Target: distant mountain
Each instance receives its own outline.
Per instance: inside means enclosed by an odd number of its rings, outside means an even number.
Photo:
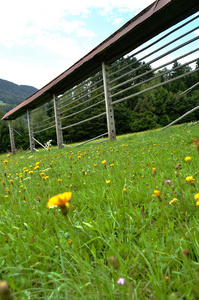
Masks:
[[[1,79],[0,80],[0,109],[6,112],[8,111],[33,94],[37,91],[39,90],[34,87],[25,85],[18,85],[9,81]]]

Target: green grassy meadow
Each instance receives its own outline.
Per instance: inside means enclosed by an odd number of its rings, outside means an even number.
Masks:
[[[49,152],[44,149],[34,153],[26,152],[13,155],[6,154],[0,156],[0,242],[1,250],[0,261],[1,279],[8,282],[15,299],[159,299],[199,299],[199,207],[194,196],[199,192],[198,176],[199,154],[193,140],[199,137],[199,125],[184,125],[174,126],[162,131],[157,130],[122,136],[113,141],[96,144],[86,144],[79,147],[51,148]],[[73,192],[68,216],[62,215],[59,207],[47,208],[48,199],[58,194],[70,191]]]

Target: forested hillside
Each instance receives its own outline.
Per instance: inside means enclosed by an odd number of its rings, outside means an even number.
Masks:
[[[156,72],[153,70],[152,66],[138,60],[134,57],[127,57],[119,60],[117,65],[123,72],[124,66],[128,66],[122,78],[115,78],[114,83],[116,87],[115,94],[123,93],[122,97],[127,97],[128,100],[118,103],[114,105],[114,112],[117,135],[131,132],[135,132],[162,127],[173,121],[195,107],[199,105],[199,92],[198,85],[182,97],[177,96],[199,82],[199,60],[192,67],[184,65],[182,66],[176,60],[170,70],[165,68]],[[87,86],[82,85],[77,90],[77,95],[82,93],[83,90],[88,90],[84,97],[76,100],[76,108],[72,108],[74,94],[68,93],[63,100],[69,101],[67,105],[67,112],[63,113],[62,127],[66,127],[73,124],[99,114],[104,109],[104,95],[101,89],[96,89],[92,94],[87,87],[94,86],[98,87],[98,77],[88,79]],[[105,115],[100,120],[96,119],[83,123],[74,127],[70,127],[63,132],[64,143],[82,141],[101,134],[107,131],[106,118]],[[2,90],[10,99],[14,97],[16,102],[25,99],[27,94],[36,91],[34,87],[18,86],[4,81],[0,81],[0,94]],[[15,141],[17,149],[27,149],[29,145],[27,122],[24,116],[13,122],[13,128],[22,135],[15,134]],[[45,121],[49,118],[53,119],[53,101],[40,108],[33,119],[33,123],[38,124]],[[10,150],[9,132],[7,122],[0,120],[0,152],[5,152]],[[44,144],[51,138],[56,146],[56,136],[55,127],[37,134],[35,138]],[[180,121],[179,123],[199,120],[199,110],[197,110]],[[135,86],[133,92],[128,89],[128,84],[125,92],[119,87],[122,80],[127,83],[130,78],[130,85]],[[92,98],[95,101],[100,101],[100,105],[96,106],[93,105],[92,110],[86,110]],[[133,68],[134,76],[140,78],[133,81],[129,74],[129,70],[132,66],[131,61],[134,61]],[[159,84],[162,86],[140,93],[144,90]],[[181,75],[180,79],[163,84],[166,81],[171,80]],[[110,75],[114,80],[115,72],[114,67]],[[76,114],[80,104],[82,109],[81,114]],[[4,115],[4,111],[0,109],[0,118]],[[7,85],[7,91],[2,87]],[[187,73],[193,70],[195,71],[187,75]],[[140,96],[134,96],[137,92]],[[69,110],[71,115],[68,118]],[[118,100],[116,95],[114,100]],[[138,66],[142,66],[141,70]],[[141,82],[145,79],[145,83]],[[136,70],[139,69],[139,74]]]
[[[9,81],[1,79],[0,80],[0,108],[5,112],[9,111],[11,109],[27,98],[31,95],[35,93],[38,90],[34,87],[25,85],[18,85]]]

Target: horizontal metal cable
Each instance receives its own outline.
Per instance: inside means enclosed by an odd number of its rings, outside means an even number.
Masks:
[[[182,68],[182,67],[192,63],[196,61],[198,59],[194,59],[192,60],[174,68],[170,70],[171,69],[164,71],[166,72],[162,72],[157,75],[138,83],[124,89],[109,96],[112,97],[113,97],[127,91],[131,89],[139,86],[152,80],[162,76],[175,70]],[[131,82],[139,78],[149,74],[150,73],[160,69],[161,68],[174,62],[175,60],[176,62],[176,58],[171,61],[164,64],[156,68],[132,78],[121,84],[119,84],[116,86],[114,86],[114,89],[123,85]],[[181,55],[183,56],[179,56],[177,59],[185,57],[187,55]],[[192,50],[191,53],[196,51],[196,50]],[[197,50],[198,52],[199,48],[197,48]],[[108,89],[111,90],[113,89]],[[190,52],[189,53],[190,55]]]
[[[42,107],[41,106],[37,108],[32,111],[32,116],[37,115],[37,116],[41,114],[43,114],[48,111],[51,110],[55,111],[54,110],[54,104],[52,107],[48,108],[45,109],[40,112],[37,112],[38,109],[39,111]]]
[[[199,36],[196,36],[196,37],[189,40],[177,46],[157,57],[146,63],[142,65],[137,68],[133,69],[130,71],[114,79],[109,81],[109,83],[112,83],[118,80],[119,79],[120,79],[131,73],[139,70],[146,66],[151,64],[166,56],[171,53],[174,52],[179,49],[199,39]]]
[[[65,116],[59,119],[61,119],[62,120],[70,117],[82,112],[96,106],[105,101],[104,99],[98,102],[83,109],[79,111],[73,113],[69,115]]]
[[[74,126],[75,126],[83,123],[94,119],[106,114],[106,112],[104,112],[100,114],[92,117],[79,122],[69,125],[65,127],[60,128],[63,130]]]
[[[132,65],[136,64],[138,62],[142,61],[146,58],[147,58],[152,55],[167,47],[168,46],[173,43],[185,36],[198,29],[199,29],[199,26],[197,26],[197,27],[182,35],[173,40],[166,44],[160,47],[146,55],[139,59],[131,63],[130,63],[126,66],[125,66],[119,70],[118,70],[108,76],[112,76],[112,75],[117,73],[127,68]],[[123,76],[125,76],[124,74]]]
[[[99,138],[103,136],[108,135],[108,132],[107,131],[106,133],[99,135],[93,138],[83,142],[75,146],[80,146],[84,144]]]
[[[181,78],[194,73],[198,71],[198,69],[188,72],[185,74],[180,75],[176,77],[160,83],[151,87],[145,89],[141,91],[136,93],[122,98],[114,101],[110,104],[113,105],[123,101],[137,96],[151,90],[166,84]]]
[[[199,85],[199,82],[198,82],[191,87],[186,90],[179,95],[178,94],[177,99],[179,99],[183,96],[191,91],[197,86]]]
[[[141,53],[142,52],[146,50],[152,46],[156,44],[165,38],[169,36],[169,35],[182,28],[193,21],[199,17],[199,15],[198,15],[194,17],[190,20],[189,20],[181,25],[177,27],[161,37],[150,44],[141,49],[134,53],[129,56],[129,58],[136,56],[136,55]],[[108,66],[108,70],[109,70],[115,67],[121,63],[120,61],[117,61],[115,64],[109,67]]]
[[[55,118],[55,115],[54,115],[50,117],[49,117],[46,119],[40,120],[39,123],[47,121],[53,118]],[[32,123],[32,125],[37,124],[38,124],[38,121],[34,123]]]
[[[84,97],[76,99],[69,103],[63,106],[59,107],[59,109],[63,109],[63,108],[68,106],[78,101],[79,101],[85,97],[84,95]],[[97,97],[102,94],[104,94],[102,93],[100,94],[99,94],[92,98],[89,98],[89,99],[82,102],[83,104],[91,100],[92,99],[96,98]],[[74,106],[72,107],[70,107],[69,110],[72,108],[76,107]],[[95,91],[95,92],[99,89],[97,89],[93,91]],[[88,97],[89,95],[90,94],[85,95]],[[99,87],[102,88],[103,88],[103,86]],[[73,98],[75,98],[74,96]]]
[[[39,133],[52,128],[56,126],[54,125],[52,126],[51,126],[47,128],[37,131],[32,132],[35,134],[35,133]]]
[[[160,130],[163,130],[174,124],[186,116],[195,111],[199,109],[199,106],[196,107],[182,115],[182,116],[173,121],[163,128]]]
[[[68,111],[77,107],[85,104],[86,103],[94,100],[100,96],[104,95],[104,90],[103,92],[97,95],[96,96],[89,99],[76,105],[65,110],[60,113],[62,114],[67,111]],[[75,102],[78,100],[73,101]]]
[[[68,97],[65,101],[64,99],[61,103],[58,104],[60,105],[65,103],[66,102],[67,102],[73,98],[78,96],[84,93],[85,95],[86,91],[87,91],[92,88],[92,87],[97,85],[98,84],[102,81],[103,81],[103,78],[98,81],[99,82],[94,83],[86,88],[83,89],[85,90],[78,92],[80,93],[78,93],[74,95],[74,93],[69,99]],[[73,92],[77,89],[79,89],[79,86],[75,87],[77,88],[74,88]],[[82,97],[86,96],[84,95],[80,96]],[[61,100],[61,99],[62,98],[58,99]],[[83,85],[82,83],[81,85]]]
[[[46,126],[55,124],[55,119],[54,122],[52,121],[46,124],[40,125],[33,128],[36,129]]]
[[[97,73],[91,77],[90,77],[82,82],[78,85],[74,86],[72,89],[68,90],[64,93],[61,95],[60,99],[70,93],[74,91],[78,88],[80,88],[80,87],[88,82],[89,82],[89,80],[96,78],[96,77],[101,75],[102,77],[101,71]]]

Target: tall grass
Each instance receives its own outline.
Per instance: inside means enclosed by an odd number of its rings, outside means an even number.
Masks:
[[[199,125],[189,126],[185,125],[170,127],[164,131],[152,131],[119,137],[117,141],[59,149],[53,148],[33,153],[20,153],[14,156],[5,154],[0,157],[0,232],[1,254],[0,259],[1,279],[8,282],[15,299],[163,299],[197,299],[199,295],[198,289],[199,275],[199,207],[194,197],[199,192],[198,181],[198,167],[199,155],[192,139],[198,138]],[[68,191],[72,192],[71,206],[68,216],[61,215],[59,207],[46,208],[49,197]],[[187,180],[187,176],[193,176],[193,180]],[[191,158],[186,161],[186,156]]]

